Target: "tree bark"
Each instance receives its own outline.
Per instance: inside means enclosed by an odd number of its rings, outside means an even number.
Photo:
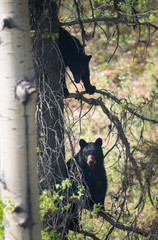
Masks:
[[[33,50],[34,60],[37,77],[38,94],[37,103],[37,125],[39,142],[38,140],[38,167],[40,191],[41,192],[45,189],[49,189],[53,193],[55,189],[55,184],[60,183],[66,176],[64,138],[64,98],[61,80],[62,76],[61,69],[61,64],[62,64],[60,52],[58,46],[58,39],[59,25],[57,13],[57,3],[53,0],[47,0],[40,6],[32,3],[30,6],[31,8],[32,29],[35,33],[33,40]],[[51,229],[61,233],[61,239],[64,239],[66,222],[66,217],[58,204],[59,209],[57,212],[50,212],[45,216],[44,226],[49,226]]]
[[[0,158],[1,162],[0,167],[0,175],[2,200],[6,204],[4,220],[5,240],[12,240],[14,239],[41,240],[38,194],[37,173],[36,166],[36,138],[35,115],[35,93],[35,88],[31,86],[34,74],[31,51],[30,36],[28,9],[28,0],[0,0],[0,71]]]
[[[38,163],[39,169],[40,186],[41,190],[46,188],[53,189],[55,183],[60,183],[62,179],[66,176],[65,164],[64,135],[64,99],[62,86],[61,81],[61,59],[60,52],[58,46],[58,36],[59,24],[57,14],[57,6],[55,1],[46,0],[41,12],[48,10],[48,15],[40,21],[37,20],[37,15],[34,16],[34,22],[31,29],[35,31],[35,36],[33,42],[33,48],[34,60],[37,77],[38,94],[37,103],[37,126],[38,130],[39,142]],[[34,8],[33,12],[37,13]],[[43,138],[41,141],[41,134]]]

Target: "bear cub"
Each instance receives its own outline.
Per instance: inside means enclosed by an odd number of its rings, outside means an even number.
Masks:
[[[93,209],[94,204],[99,204],[100,202],[102,210],[104,210],[104,202],[107,189],[107,179],[106,172],[104,166],[104,158],[102,148],[102,140],[103,139],[99,138],[94,142],[86,142],[85,140],[81,139],[79,143],[80,145],[80,150],[74,158],[70,159],[67,163],[68,170],[71,181],[72,179],[73,185],[73,189],[74,193],[77,187],[77,181],[75,185],[75,179],[77,179],[77,167],[78,169],[78,166],[82,173],[82,181],[86,189],[86,185],[88,186],[89,190],[89,196],[87,200],[86,198],[86,204],[85,208],[89,209]],[[76,218],[76,220],[74,217],[74,220],[70,222],[70,229],[74,230],[77,226],[78,228],[77,211],[77,206],[73,205],[72,210],[72,212],[75,212]],[[76,209],[75,211],[73,210]]]
[[[59,30],[59,48],[61,52],[64,61],[65,67],[69,67],[69,68],[73,75],[75,82],[79,83],[81,79],[83,83],[85,88],[86,92],[90,94],[93,94],[96,89],[95,86],[90,85],[90,79],[89,62],[92,56],[90,54],[89,56],[85,54],[83,45],[80,42],[77,38],[73,36],[67,31],[64,28],[60,27]],[[65,75],[62,80],[63,84],[64,95],[66,96],[70,93],[69,92],[66,86]],[[65,69],[63,69],[64,71],[65,73]]]

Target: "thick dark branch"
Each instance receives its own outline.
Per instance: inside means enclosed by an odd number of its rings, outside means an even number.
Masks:
[[[77,231],[85,236],[91,237],[92,239],[96,240],[100,240],[100,238],[96,237],[95,234],[93,234],[89,232],[81,230]]]
[[[143,187],[141,175],[141,171],[140,171],[136,161],[132,155],[130,151],[130,145],[127,139],[123,130],[122,125],[118,118],[110,112],[103,102],[102,99],[97,99],[96,101],[98,106],[99,104],[100,106],[105,114],[106,114],[111,122],[113,122],[116,127],[118,131],[119,136],[126,149],[126,158],[130,160],[135,170],[136,176],[142,190],[143,192]]]
[[[158,26],[155,25],[151,23],[145,22],[143,23],[139,23],[139,25],[143,25],[149,27],[151,27],[155,29],[154,32],[158,30]]]
[[[129,104],[126,99],[120,99],[122,100],[118,99],[115,95],[113,95],[107,91],[105,90],[97,90],[94,92],[99,93],[110,98],[120,105],[123,105],[123,107],[135,116],[139,118],[144,121],[148,121],[153,123],[156,124],[158,123],[158,121],[157,120],[145,117],[137,113],[135,110],[128,106]],[[124,100],[124,102],[121,101]],[[123,103],[125,102],[126,104]]]
[[[114,227],[116,227],[116,228],[124,231],[133,232],[141,235],[147,237],[148,235],[148,233],[138,228],[133,227],[131,226],[132,227],[123,224],[119,222],[117,222],[110,216],[106,213],[105,212],[101,212],[97,214],[100,216],[101,216]]]
[[[135,116],[139,118],[144,121],[148,121],[153,123],[156,124],[158,123],[158,121],[157,120],[146,117],[143,116],[137,113],[136,110],[135,110],[128,106],[129,104],[126,99],[120,99],[122,100],[118,99],[115,95],[113,95],[106,90],[96,90],[95,92],[107,97],[108,98],[112,99],[114,101],[118,104],[123,106],[123,108],[125,108],[127,110]],[[73,98],[80,99],[80,96],[82,96],[84,101],[84,97],[83,94],[87,92],[84,91],[79,94],[77,93],[72,93],[66,98]],[[92,98],[90,101],[90,98],[88,103],[91,104],[92,100]]]
[[[141,229],[134,227],[125,225],[121,223],[116,221],[110,216],[106,213],[102,211],[96,214],[102,217],[114,227],[121,230],[135,233],[139,234],[145,237],[147,237],[149,234]],[[86,236],[88,236],[94,239],[95,240],[99,240],[99,238],[95,236],[95,234],[90,233],[86,231],[80,230],[78,232],[85,235]]]
[[[82,19],[82,23],[84,24],[85,23],[106,22],[112,23],[116,25],[121,24],[119,23],[126,24],[128,26],[146,25],[149,25],[155,29],[155,31],[158,30],[158,27],[155,25],[151,23],[147,22],[145,22],[141,23],[136,21],[137,22],[130,21],[126,19],[128,18],[124,17],[120,18],[121,17],[95,17],[97,18]],[[78,20],[74,20],[74,21],[62,23],[61,21],[60,24],[62,26],[70,26],[78,24],[80,24],[80,21]]]
[[[96,214],[102,217],[114,227],[121,230],[135,233],[139,234],[145,237],[146,237],[150,234],[149,233],[144,231],[141,229],[134,227],[125,225],[119,222],[114,220],[110,215],[105,212],[103,212],[103,211]],[[96,235],[88,232],[87,231],[79,230],[78,232],[86,236],[88,236],[95,240],[100,240]]]
[[[102,21],[108,22],[116,24],[118,23],[119,18],[115,17],[117,18],[112,17],[114,18],[104,17],[98,17],[94,18],[85,19],[83,20],[82,18],[82,23],[90,23]],[[80,23],[79,20],[73,20],[75,21],[67,22],[63,22],[65,23],[60,22],[60,25],[63,26],[70,26],[75,25]]]

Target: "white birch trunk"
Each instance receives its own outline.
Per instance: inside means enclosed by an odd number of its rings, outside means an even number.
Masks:
[[[18,79],[27,78],[27,80],[31,80],[33,78],[34,74],[31,51],[30,36],[28,12],[28,0],[0,0],[0,177],[1,193],[3,202],[10,208],[5,209],[4,223],[5,237],[6,240],[41,240],[40,225],[38,195],[37,170],[36,163],[36,138],[35,115],[35,94],[30,95],[27,102],[20,102],[15,97],[15,88]],[[11,203],[14,204],[11,210]]]

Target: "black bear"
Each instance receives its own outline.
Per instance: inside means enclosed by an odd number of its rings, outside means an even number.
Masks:
[[[69,67],[69,68],[73,75],[75,82],[78,83],[82,80],[85,88],[86,92],[90,94],[93,94],[96,89],[95,86],[90,85],[90,79],[89,62],[92,56],[90,54],[89,56],[85,54],[83,45],[80,42],[77,38],[73,36],[67,31],[61,27],[59,29],[59,48],[61,52],[64,61],[65,67]],[[64,94],[66,97],[69,93],[69,92],[66,86],[65,78],[64,76],[62,81],[63,81]]]
[[[103,139],[99,138],[94,142],[86,142],[85,140],[81,139],[79,143],[80,145],[80,150],[75,157],[71,159],[67,162],[68,170],[70,178],[73,183],[73,191],[76,191],[77,181],[77,168],[79,167],[82,173],[82,182],[85,187],[88,186],[89,192],[89,196],[87,200],[86,198],[86,204],[85,208],[92,209],[93,209],[94,204],[101,204],[101,209],[105,210],[104,209],[104,202],[107,189],[107,179],[105,170],[104,165],[104,158],[102,148],[102,140]],[[73,204],[71,212],[75,212],[75,216],[73,221],[70,222],[70,229],[72,230],[78,227],[77,210],[77,206]],[[75,183],[76,180],[76,185]]]

